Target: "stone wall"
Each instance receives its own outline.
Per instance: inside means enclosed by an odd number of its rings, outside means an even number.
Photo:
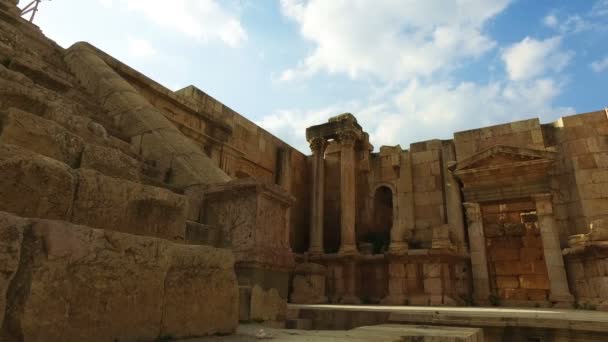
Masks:
[[[491,286],[498,301],[503,301],[502,305],[516,305],[526,301],[535,302],[545,302],[548,298],[549,283],[546,264],[544,259],[542,242],[536,216],[536,209],[534,203],[530,201],[515,202],[495,204],[482,204],[483,221],[487,252],[489,257],[488,264]]]
[[[2,340],[51,341],[126,341],[153,340],[160,337],[191,337],[217,333],[230,333],[236,328],[238,298],[236,278],[233,269],[234,259],[230,251],[200,246],[178,245],[165,240],[94,229],[65,222],[20,218],[0,211],[0,249],[3,275],[0,279]]]

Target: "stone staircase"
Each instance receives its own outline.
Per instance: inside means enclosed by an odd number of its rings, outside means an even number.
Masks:
[[[177,184],[172,170],[151,154],[143,156],[141,142],[134,148],[132,137],[108,114],[106,98],[100,97],[73,74],[65,61],[66,51],[43,35],[37,28],[16,16],[14,1],[0,0],[0,272],[0,339],[8,341],[109,341],[153,340],[157,338],[202,336],[208,334],[233,332],[238,321],[238,291],[232,251],[197,245],[187,245],[187,227],[197,227],[199,216],[183,184]]]

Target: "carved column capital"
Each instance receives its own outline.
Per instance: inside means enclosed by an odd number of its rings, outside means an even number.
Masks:
[[[536,206],[537,216],[553,215],[552,193],[542,193],[531,196],[535,202]]]
[[[481,212],[481,208],[479,204],[480,203],[468,202],[464,202],[463,205],[466,211],[466,215],[468,223],[480,222],[482,218]]]
[[[338,133],[338,137],[337,139],[341,147],[345,147],[350,148],[354,147],[354,145],[357,139],[357,137],[355,133],[351,131],[342,131]]]
[[[318,137],[314,138],[312,138],[309,142],[310,148],[314,155],[315,154],[322,154],[327,146],[327,142],[324,138]]]

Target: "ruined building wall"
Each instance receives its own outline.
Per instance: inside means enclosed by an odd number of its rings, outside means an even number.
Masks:
[[[269,184],[277,184],[297,199],[290,213],[291,238],[293,250],[301,252],[306,248],[308,225],[309,200],[307,187],[308,179],[308,161],[305,155],[207,94],[193,86],[173,92],[128,66],[101,51],[96,51],[106,62],[157,109],[165,115],[183,134],[189,138],[219,167],[231,177],[236,178],[252,177],[259,181]]]

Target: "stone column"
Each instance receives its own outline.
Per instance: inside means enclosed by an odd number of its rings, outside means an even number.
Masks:
[[[343,273],[345,284],[345,291],[343,296],[341,297],[340,302],[342,304],[361,304],[361,300],[356,296],[357,272],[356,262],[352,257],[348,257],[344,262],[344,273]]]
[[[310,141],[310,146],[312,153],[312,182],[311,205],[310,232],[310,236],[309,253],[314,254],[323,254],[323,221],[324,215],[323,211],[324,191],[324,152],[327,144],[324,138],[315,138]]]
[[[278,184],[290,194],[292,194],[292,183],[291,156],[291,149],[287,148],[279,150],[277,154],[277,158],[279,158],[280,166],[280,173],[278,176]],[[286,213],[286,218],[285,241],[286,247],[291,248],[291,243],[290,239],[292,226],[291,217],[291,206]]]
[[[472,266],[473,290],[473,298],[478,305],[486,305],[489,303],[490,287],[489,275],[487,265],[487,257],[485,245],[485,238],[481,210],[479,203],[463,203],[466,210],[469,238],[471,264]]]
[[[550,284],[550,292],[549,301],[556,302],[556,306],[570,307],[571,303],[574,302],[574,298],[570,292],[567,279],[559,238],[559,234],[553,213],[552,195],[549,193],[531,196],[535,202],[539,227],[543,245],[543,251]]]
[[[394,254],[406,254],[408,249],[408,243],[404,240],[408,230],[407,219],[410,214],[406,209],[409,204],[407,201],[407,194],[411,192],[411,185],[408,176],[411,176],[410,164],[406,154],[399,150],[399,177],[393,197],[393,223],[390,234],[390,238],[389,253]],[[408,219],[414,218],[413,216]]]
[[[453,142],[442,144],[443,179],[445,187],[444,187],[447,210],[447,224],[449,224],[450,230],[454,232],[456,241],[454,241],[459,252],[466,252],[466,247],[464,225],[464,220],[462,208],[462,200],[459,182],[449,169],[449,166],[455,163],[456,157]]]
[[[356,139],[356,135],[352,132],[347,131],[340,133],[338,140],[341,150],[341,154],[340,158],[341,162],[341,172],[340,183],[341,191],[340,198],[341,204],[340,208],[341,216],[341,244],[339,254],[357,254],[355,234],[355,212],[356,208],[355,195],[355,151],[354,147]]]
[[[405,280],[406,282],[406,276],[405,265],[400,260],[395,262],[389,262],[388,269],[388,294],[381,302],[382,305],[404,305],[406,298],[404,291],[406,287]]]

